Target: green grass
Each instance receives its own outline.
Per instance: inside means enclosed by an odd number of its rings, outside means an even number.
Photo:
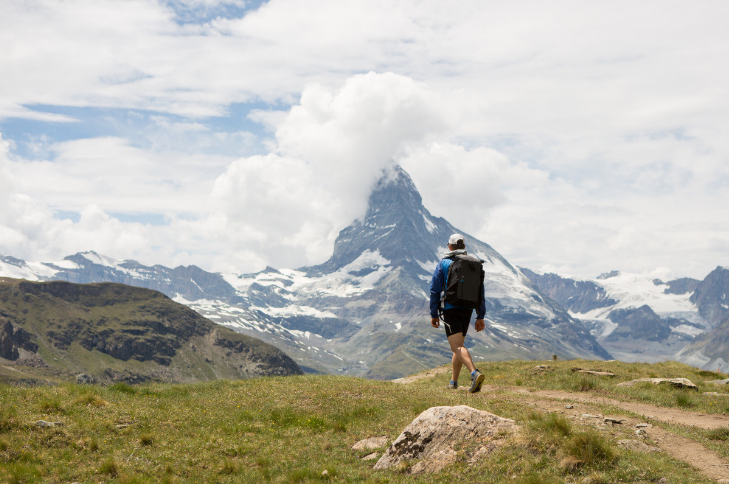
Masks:
[[[588,392],[612,398],[641,402],[666,407],[675,407],[699,412],[723,414],[729,413],[729,396],[703,395],[703,392],[729,393],[729,386],[722,386],[705,383],[709,381],[726,378],[724,374],[701,370],[676,362],[664,362],[652,364],[642,363],[626,363],[617,361],[605,362],[573,360],[569,361],[546,362],[552,371],[533,371],[533,367],[544,362],[520,361],[485,363],[479,364],[486,377],[484,384],[493,384],[503,386],[525,387],[537,390],[562,390],[572,392]],[[646,377],[679,378],[687,378],[697,385],[698,391],[673,389],[670,385],[655,385],[651,383],[643,383],[630,387],[617,387],[618,383]],[[614,378],[587,375],[570,371],[575,367],[608,371],[617,374]]]
[[[54,387],[21,387],[0,385],[0,482],[189,483],[292,482],[400,483],[501,482],[528,483],[588,482],[656,482],[671,468],[670,483],[712,482],[663,454],[639,454],[616,447],[615,440],[631,437],[634,428],[598,430],[575,424],[555,413],[543,412],[529,404],[529,398],[489,390],[476,395],[446,389],[449,373],[404,385],[348,377],[304,376],[177,385],[158,384],[135,387],[123,384],[106,387],[66,384]],[[435,475],[413,476],[406,473],[408,462],[399,470],[373,471],[374,461],[361,461],[366,452],[351,451],[352,444],[363,438],[385,435],[392,440],[424,409],[444,405],[466,405],[517,420],[524,430],[476,464],[468,464],[468,457],[475,449],[474,442],[457,449],[458,462]],[[509,363],[479,364],[490,384],[510,385],[521,379],[521,388],[561,388],[574,390],[582,378],[569,371],[569,363],[551,364],[556,371],[538,375],[528,371],[538,363],[517,361]],[[655,388],[639,389],[637,395],[648,395],[677,407],[677,393]],[[614,391],[615,380],[597,380],[589,392],[634,398],[630,393]],[[728,445],[727,435],[718,431],[695,436],[700,440],[719,447]],[[62,427],[38,428],[33,423],[50,414]],[[688,397],[700,409],[703,397],[692,392]],[[637,378],[647,372],[625,372]]]

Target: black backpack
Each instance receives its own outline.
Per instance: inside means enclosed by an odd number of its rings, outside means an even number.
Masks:
[[[482,289],[485,273],[483,269],[483,261],[476,257],[465,254],[460,254],[450,258],[454,261],[450,264],[446,280],[446,287],[442,302],[442,307],[444,307],[443,301],[449,303],[455,306],[466,308],[477,309],[481,306]]]

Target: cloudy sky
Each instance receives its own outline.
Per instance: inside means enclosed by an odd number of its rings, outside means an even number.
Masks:
[[[717,265],[729,265],[729,28],[729,3],[722,1],[543,1],[315,0],[65,0],[3,0],[0,11],[0,254],[47,262],[83,250],[169,266],[196,264],[208,270],[250,272],[267,266],[294,267],[326,261],[338,231],[363,214],[372,184],[386,167],[398,162],[411,174],[429,210],[488,243],[517,265],[590,278],[612,269],[652,273],[664,278],[686,276],[702,278]],[[453,202],[452,192],[461,191],[462,206]]]

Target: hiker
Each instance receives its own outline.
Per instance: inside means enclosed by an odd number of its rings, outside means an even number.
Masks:
[[[474,306],[477,310],[475,328],[478,333],[484,329],[485,305],[482,263],[480,259],[468,255],[465,249],[464,237],[460,234],[452,234],[449,239],[448,244],[449,252],[445,253],[435,269],[430,286],[430,301],[431,325],[435,328],[440,328],[440,314],[442,314],[446,335],[452,351],[452,378],[448,387],[455,390],[458,386],[458,379],[462,366],[465,365],[471,373],[471,384],[468,390],[471,394],[480,391],[484,376],[475,366],[468,350],[464,346],[464,340],[467,332]],[[471,278],[468,283],[472,286],[465,290],[471,294],[470,300],[462,299],[455,300],[455,287],[457,283],[470,278],[458,276],[456,281],[448,281],[449,269],[460,258],[459,265],[470,263],[471,270],[478,270],[477,279]],[[458,302],[464,301],[460,305],[452,304],[449,300]],[[462,307],[468,304],[472,307]],[[447,293],[442,297],[443,292]]]

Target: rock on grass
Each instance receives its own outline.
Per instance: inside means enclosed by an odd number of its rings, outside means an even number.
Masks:
[[[422,413],[406,427],[375,465],[373,469],[386,469],[411,460],[420,460],[409,468],[409,473],[436,472],[456,461],[457,454],[452,447],[461,443],[477,443],[486,444],[502,433],[512,433],[520,429],[513,420],[500,417],[491,413],[474,409],[468,406],[442,407],[431,407]]]

